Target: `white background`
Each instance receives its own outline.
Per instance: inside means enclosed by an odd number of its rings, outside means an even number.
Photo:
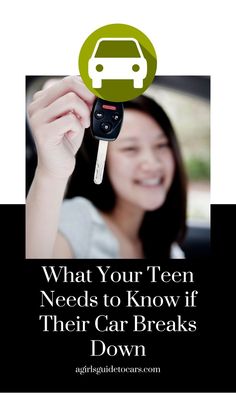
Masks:
[[[117,1],[105,0],[48,1],[8,1],[1,10],[1,85],[0,96],[1,118],[0,161],[0,203],[25,203],[25,75],[53,75],[78,74],[77,58],[81,46],[89,34],[101,26],[112,23],[124,23],[135,26],[146,34],[153,43],[158,55],[158,67],[157,74],[168,75],[210,75],[212,88],[211,101],[211,203],[236,203],[236,146],[235,123],[236,117],[235,94],[236,61],[235,56],[235,13],[232,1],[226,0],[222,2],[179,0],[144,1],[122,0]],[[70,418],[83,417],[110,418],[143,417],[178,418],[235,418],[235,394],[104,394],[14,394],[1,395],[0,413],[2,418]]]

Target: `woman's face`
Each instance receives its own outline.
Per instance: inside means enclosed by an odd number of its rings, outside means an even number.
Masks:
[[[152,117],[140,111],[134,110],[125,110],[123,125],[119,136],[117,140],[109,144],[107,159],[107,165],[108,175],[117,197],[117,202],[120,203],[130,204],[144,211],[154,210],[162,206],[165,201],[168,191],[172,183],[175,169],[174,157],[167,138],[162,129]]]

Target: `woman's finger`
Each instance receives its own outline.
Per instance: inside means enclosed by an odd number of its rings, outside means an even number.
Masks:
[[[88,89],[84,84],[79,76],[69,76],[55,83],[50,87],[42,91],[40,95],[31,103],[28,109],[29,116],[33,115],[35,111],[40,108],[44,108],[48,106],[60,97],[65,95],[66,93],[73,92],[79,97],[86,102],[90,109],[95,99],[95,97]]]
[[[79,134],[84,132],[84,128],[81,124],[76,116],[72,113],[68,113],[68,114],[63,116],[48,124],[47,125],[48,132],[48,136],[52,138],[62,138],[66,133],[71,131],[72,132],[76,134]]]
[[[56,100],[50,105],[43,109],[42,113],[42,117],[45,122],[51,122],[56,119],[68,113],[69,112],[73,112],[77,118],[81,120],[82,125],[86,128],[90,125],[90,110],[87,104],[81,99],[73,92],[69,92]]]
[[[40,91],[35,92],[33,96],[33,101],[37,100],[42,94],[42,90],[38,90]]]

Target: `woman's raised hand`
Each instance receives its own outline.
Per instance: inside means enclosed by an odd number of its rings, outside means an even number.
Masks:
[[[28,108],[28,112],[29,122],[36,145],[38,157],[38,170],[41,174],[52,177],[63,178],[68,178],[73,172],[75,165],[75,156],[81,145],[84,134],[84,130],[90,126],[90,115],[95,97],[87,88],[78,76],[69,76],[54,83],[49,87],[36,93],[35,94],[31,103]]]

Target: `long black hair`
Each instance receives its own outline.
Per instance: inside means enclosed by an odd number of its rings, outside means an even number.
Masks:
[[[172,125],[167,115],[161,106],[157,104],[154,100],[146,96],[142,95],[135,99],[124,103],[125,109],[134,109],[148,114],[159,124],[169,141],[169,145],[173,153],[175,164],[175,171],[173,180],[165,201],[161,207],[153,211],[146,211],[139,233],[143,246],[144,254],[146,258],[155,257],[166,258],[170,258],[170,247],[173,242],[181,243],[184,237],[186,228],[186,193],[187,185],[186,176],[178,142]],[[90,200],[99,209],[107,213],[111,212],[116,203],[116,197],[105,167],[103,181],[101,185],[95,185],[93,181],[94,170],[97,153],[98,142],[93,138],[89,128],[85,133],[83,144],[76,157],[76,166],[68,186],[66,198],[70,198],[76,196],[83,196]]]

